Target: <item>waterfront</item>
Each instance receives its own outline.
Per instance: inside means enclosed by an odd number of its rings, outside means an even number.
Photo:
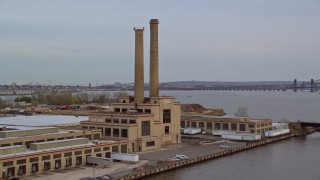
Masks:
[[[182,179],[187,180],[196,179],[240,179],[253,180],[258,178],[262,180],[276,179],[285,179],[298,180],[302,179],[319,180],[320,176],[319,166],[320,162],[320,156],[316,153],[320,152],[320,133],[316,133],[303,137],[298,137],[271,144],[217,159],[208,161],[177,170],[146,178],[151,180],[172,179]],[[162,95],[176,96],[177,100],[183,103],[198,103],[210,108],[223,108],[228,114],[232,114],[239,106],[247,107],[252,118],[270,118],[276,121],[281,120],[283,117],[289,121],[295,121],[298,119],[312,121],[316,121],[320,119],[319,109],[320,105],[320,96],[318,93],[300,92],[295,93],[291,92],[239,92],[195,91],[161,91]],[[54,116],[50,119],[44,117],[43,122],[52,124],[59,124],[63,122],[69,122],[80,121],[80,119],[73,117],[69,119],[64,116]],[[22,116],[17,125],[23,123],[27,125],[35,125],[33,120],[26,121]],[[25,118],[38,118],[42,116],[30,116]],[[4,120],[1,117],[0,121]]]

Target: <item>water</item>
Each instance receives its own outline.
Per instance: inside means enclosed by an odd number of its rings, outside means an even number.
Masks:
[[[268,118],[277,121],[296,121],[299,119],[305,121],[320,122],[320,94],[307,92],[263,92],[255,91],[251,92],[241,91],[237,92],[213,91],[164,91],[160,94],[165,95],[175,96],[177,100],[183,103],[198,103],[210,108],[223,108],[230,116],[240,107],[244,107],[248,109],[250,118]]]
[[[264,180],[320,180],[320,133],[314,133],[314,134],[302,137],[298,137],[253,149],[222,158],[201,163],[177,170],[146,178],[146,180],[192,180],[196,179],[203,180],[257,180],[255,179]],[[320,122],[320,95],[317,93],[300,92],[296,93],[292,92],[226,92],[204,91],[167,91],[161,93],[164,95],[171,95],[176,97],[179,102],[186,103],[197,103],[202,104],[207,107],[223,108],[229,114],[233,114],[240,106],[248,108],[249,114],[252,118],[270,118],[276,121],[294,121],[298,119],[316,122]]]

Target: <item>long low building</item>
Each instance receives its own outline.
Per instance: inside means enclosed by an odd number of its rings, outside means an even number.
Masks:
[[[181,128],[189,127],[196,128],[201,128],[203,132],[205,132],[211,134],[212,130],[216,130],[233,131],[237,133],[246,133],[263,134],[263,133],[272,129],[272,120],[268,119],[250,119],[246,117],[242,117],[222,116],[215,116],[195,115],[185,115],[181,117]]]
[[[2,170],[2,179],[23,177],[37,174],[50,171],[54,171],[60,169],[65,169],[80,166],[86,164],[86,158],[90,156],[110,158],[112,152],[117,153],[128,153],[128,141],[105,141],[98,143],[85,143],[89,140],[83,140],[86,138],[80,138],[79,140],[75,139],[54,141],[52,142],[43,142],[45,147],[47,143],[58,143],[62,147],[52,148],[41,148],[41,150],[26,150],[24,145],[20,145],[16,146],[4,147],[0,148],[1,155],[0,156],[0,167]],[[31,146],[40,146],[42,143],[35,143]],[[80,144],[74,145],[69,145],[75,143],[76,140]],[[60,144],[64,144],[63,146]]]
[[[0,131],[0,146],[0,169],[2,169],[2,174],[1,179],[9,179],[32,175],[40,173],[84,165],[87,162],[86,157],[90,156],[110,158],[112,152],[117,153],[128,153],[128,141],[101,141],[101,129],[77,130],[61,130],[57,128],[36,128],[28,127],[25,129],[15,129],[9,130],[5,128]]]
[[[0,138],[0,147],[4,147],[16,145],[26,145],[27,148],[29,148],[31,143],[35,143],[52,141],[59,140],[78,138],[87,138],[90,140],[97,140],[101,138],[102,136],[101,131],[100,129],[80,130],[59,130],[56,128],[58,130],[53,131],[52,132],[52,128],[36,128],[31,130],[34,131],[32,132],[37,131],[40,133],[32,133],[31,135],[25,136],[21,136],[21,134],[25,134],[22,131],[30,132],[30,130],[13,130],[9,133],[9,131],[0,131],[0,133],[4,134],[10,134],[10,138]]]

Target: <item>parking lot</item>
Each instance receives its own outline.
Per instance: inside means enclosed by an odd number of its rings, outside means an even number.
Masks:
[[[219,147],[221,145],[226,145],[230,147],[231,148],[243,146],[247,143],[241,142],[234,142],[230,141],[223,142],[219,142],[222,139],[207,139],[183,138],[183,143],[179,144],[169,145],[164,147],[159,150],[139,153],[140,157],[140,160],[159,161],[167,161],[169,157],[173,157],[179,154],[182,154],[187,156],[190,158],[195,158],[197,157],[215,153],[218,152],[225,150]],[[201,145],[204,143],[202,142],[207,142],[206,145]],[[214,142],[218,142],[218,143],[214,143]]]

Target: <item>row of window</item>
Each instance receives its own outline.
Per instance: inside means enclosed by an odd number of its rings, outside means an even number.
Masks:
[[[127,138],[128,136],[128,129],[111,128],[105,128],[105,131],[104,132],[105,136],[121,137],[123,137]]]
[[[214,123],[214,129],[217,130],[225,130],[238,131],[238,127],[239,129],[239,131],[246,131],[246,124],[242,124],[232,123],[229,128],[229,123]],[[181,126],[182,128],[186,127],[201,128],[205,128],[205,122],[200,122],[186,121],[181,121]],[[209,122],[206,123],[206,128],[209,129],[213,129],[213,123]]]
[[[70,139],[79,138],[83,138],[83,135],[79,136],[71,136],[67,137],[55,138],[42,139],[40,140],[32,141],[16,142],[12,144],[12,143],[1,144],[0,146],[3,147],[5,147],[15,145],[21,145],[25,144],[27,148],[30,148],[30,144],[33,143],[46,142],[60,140]]]
[[[101,153],[102,151],[107,152],[111,151],[110,150],[110,147],[102,147],[104,148],[98,147],[100,148],[96,148],[90,149],[82,150],[71,152],[61,153],[50,155],[46,155],[39,157],[37,157],[29,158],[29,163],[39,162],[40,158],[42,161],[51,160],[51,156],[54,159],[59,159],[63,156],[62,155],[67,158],[74,156],[77,156],[85,154],[86,155],[93,153],[91,152],[97,153]],[[121,153],[127,153],[127,146],[126,144],[120,146]],[[20,165],[21,164],[25,164],[27,163],[27,159],[20,159],[16,161],[16,164]],[[13,166],[13,161],[6,161],[8,162],[3,162],[3,167]],[[111,152],[119,152],[119,146],[112,146]]]
[[[142,112],[147,113],[151,113],[151,109],[133,109],[135,110],[139,113],[144,113]],[[114,112],[126,112],[129,110],[126,108],[114,108]]]
[[[136,124],[136,120],[131,119],[127,120],[129,119],[117,119],[105,118],[105,122],[108,123],[112,123],[121,124],[119,123],[124,124],[129,124],[127,123],[132,124]]]

